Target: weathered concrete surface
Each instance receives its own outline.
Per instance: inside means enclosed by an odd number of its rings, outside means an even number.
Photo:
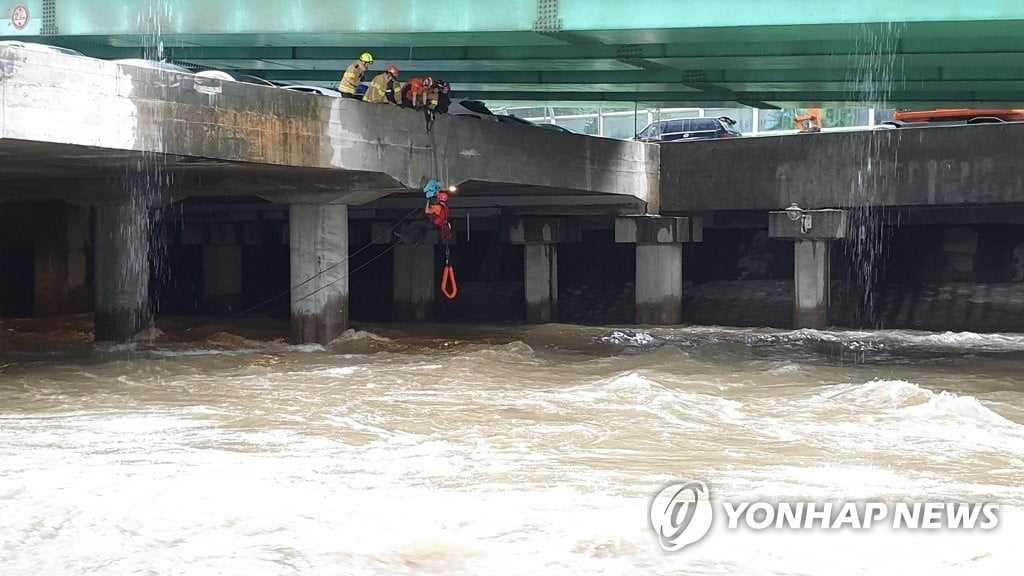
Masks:
[[[432,241],[418,246],[410,244],[396,244],[393,249],[393,306],[392,311],[393,319],[397,321],[423,321],[432,319],[435,293],[435,246]]]
[[[527,323],[549,323],[558,319],[558,273],[557,244],[551,243],[532,243],[524,245],[524,255],[526,315]]]
[[[617,218],[614,225],[615,241],[621,243],[632,243],[651,244],[701,242],[703,237],[703,227],[701,218],[677,217],[656,217],[642,216],[638,217]]]
[[[347,205],[293,204],[289,208],[291,291],[291,318],[293,338],[296,344],[313,343],[328,344],[347,328],[349,315],[348,234]]]
[[[180,197],[198,194],[256,194],[277,202],[326,202],[357,205],[394,192],[420,188],[428,177],[442,176],[459,186],[464,196],[570,195],[615,195],[630,204],[656,202],[658,190],[657,148],[629,142],[567,134],[441,115],[427,134],[421,113],[390,106],[370,106],[360,102],[120,65],[107,61],[1,47],[0,52],[0,174],[5,183],[2,195],[55,195],[87,197],[88,182],[125,178],[125,166],[158,172],[160,189]],[[77,191],[66,188],[66,178],[76,178]]]
[[[794,242],[795,258],[794,283],[795,291],[794,328],[826,329],[829,324],[830,281],[830,240],[798,240]]]
[[[575,219],[552,217],[541,217],[536,216],[514,219],[504,230],[508,242],[519,245],[528,244],[546,244],[564,242],[577,242],[581,240],[581,230],[579,221]]]
[[[34,297],[34,316],[43,316],[66,313],[82,312],[88,309],[87,260],[86,252],[91,236],[90,210],[85,207],[63,204],[52,207],[47,218],[39,221],[35,236]]]
[[[948,127],[917,128],[753,138],[661,145],[661,204],[663,213],[726,210],[779,210],[795,202],[805,209],[843,207],[864,205],[911,206],[1024,203],[1024,172],[1020,171],[1019,152],[1024,144],[1024,123]]]
[[[150,271],[148,207],[145,203],[136,202],[96,207],[95,236],[95,341],[126,341],[143,329],[149,320],[148,292]]]
[[[636,320],[637,324],[660,325],[674,325],[682,322],[682,243],[672,243],[668,244],[636,244]]]

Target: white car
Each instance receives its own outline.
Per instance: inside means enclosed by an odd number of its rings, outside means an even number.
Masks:
[[[69,55],[84,56],[84,54],[74,50],[66,48],[44,44],[29,43],[13,40],[0,41],[0,47],[15,47],[24,49],[44,52],[64,54]]]
[[[342,97],[341,92],[331,89],[318,86],[306,85],[287,85],[280,88],[303,92],[319,94],[325,96],[340,98]]]
[[[201,78],[207,78],[253,84],[270,87],[276,87],[278,86],[265,79],[255,76],[243,74],[230,73],[218,70],[203,70],[205,71],[196,72],[195,76]]]

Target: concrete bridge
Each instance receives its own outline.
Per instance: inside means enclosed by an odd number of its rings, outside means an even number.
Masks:
[[[259,197],[275,210],[286,204],[294,335],[297,341],[329,341],[348,324],[349,218],[365,218],[384,229],[423,202],[418,189],[429,176],[459,184],[458,210],[485,215],[504,240],[523,247],[527,320],[542,322],[557,319],[558,270],[557,243],[579,241],[582,228],[614,230],[614,242],[634,243],[636,321],[669,325],[681,322],[683,244],[702,241],[704,226],[768,227],[768,214],[798,202],[803,208],[999,206],[1024,203],[1024,184],[1011,156],[1024,132],[1023,125],[824,134],[656,146],[546,131],[464,118],[440,117],[428,134],[422,116],[412,111],[120,65],[100,60],[0,47],[0,202],[56,200],[95,208],[92,257],[86,254],[89,211],[72,210],[37,229],[36,300],[58,300],[86,282],[85,261],[93,261],[97,339],[122,339],[134,334],[148,318],[149,236],[152,210],[195,197]],[[828,323],[830,241],[846,237],[846,215],[841,211],[819,213],[812,233],[779,212],[773,219],[772,237],[795,240],[797,325],[822,326]],[[426,319],[435,294],[432,262],[433,246],[394,246],[394,293],[396,316]],[[239,256],[235,232],[203,230],[190,242],[203,245],[204,283],[213,298],[240,290]],[[235,206],[226,203],[220,210],[227,221]]]

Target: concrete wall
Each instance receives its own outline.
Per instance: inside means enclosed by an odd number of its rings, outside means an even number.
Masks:
[[[176,173],[179,187],[193,186],[187,193],[258,194],[278,202],[293,201],[359,204],[408,187],[420,188],[428,177],[442,176],[453,182],[470,181],[531,188],[534,194],[592,193],[618,195],[645,202],[657,202],[657,149],[628,142],[558,133],[467,118],[439,117],[428,134],[422,113],[398,108],[121,65],[107,61],[0,47],[0,165],[9,190],[16,189],[19,174],[28,179],[22,184],[38,186],[38,177],[117,178],[143,153],[165,173]],[[37,166],[34,174],[11,170],[13,162],[37,159],[46,154],[49,172]],[[196,158],[230,162],[195,162]]]
[[[868,204],[900,206],[1024,203],[1024,176],[1019,161],[1020,142],[1024,139],[1024,124],[996,124],[962,127],[909,128],[853,132],[841,132],[667,144],[661,144],[661,207],[667,213],[724,210],[780,210],[795,202],[804,208],[833,208]]]

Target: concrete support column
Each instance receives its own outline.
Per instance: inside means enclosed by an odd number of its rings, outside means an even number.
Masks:
[[[683,318],[682,303],[682,278],[683,262],[682,243],[702,241],[702,220],[680,217],[637,216],[616,219],[615,233],[616,243],[636,243],[636,282],[635,286],[636,320],[637,324],[662,325],[680,324]]]
[[[808,328],[825,329],[829,323],[830,277],[830,257],[831,241],[825,240],[795,240],[794,293],[795,302],[794,323],[795,328]]]
[[[527,323],[546,323],[558,321],[558,279],[557,244],[561,242],[579,242],[581,235],[578,221],[563,218],[547,217],[524,217],[516,220],[505,230],[510,243],[524,245],[524,285]]]
[[[395,227],[391,222],[379,221],[371,223],[371,241],[378,245],[389,245],[396,243],[392,249],[393,272],[392,301],[392,318],[396,321],[411,322],[432,320],[434,313],[434,306],[437,287],[435,253],[435,247],[438,241],[438,234],[433,230],[421,235],[419,244],[415,244],[403,237],[416,238],[418,234],[409,234],[407,228],[402,235],[395,233]]]
[[[62,205],[53,209],[42,224],[35,239],[34,288],[34,315],[39,316],[79,312],[88,310],[87,293],[87,260],[86,251],[90,234],[90,211],[88,207]]]
[[[145,327],[149,321],[149,306],[148,295],[150,268],[149,263],[149,221],[148,206],[130,203],[96,207],[95,255],[95,341],[126,341]]]
[[[304,204],[291,204],[289,211],[292,334],[295,343],[314,343],[327,344],[348,328],[349,309],[348,248],[348,211],[346,205]]]
[[[524,248],[526,319],[527,323],[548,323],[557,320],[558,294],[557,244],[526,244]]]
[[[829,325],[830,277],[830,254],[832,241],[846,236],[848,224],[846,210],[804,210],[793,204],[788,210],[771,212],[769,216],[769,237],[794,241],[794,328],[826,329]]]
[[[435,246],[431,243],[418,246],[400,243],[393,248],[393,319],[397,321],[424,321],[432,319],[435,294]]]
[[[682,269],[683,265],[682,244],[638,244],[636,248],[635,316],[637,324],[662,325],[673,325],[682,323]]]
[[[211,225],[208,242],[202,246],[203,270],[203,306],[206,311],[212,313],[229,313],[238,310],[241,302],[242,280],[242,248],[237,241],[235,226],[230,224]]]
[[[238,310],[240,305],[242,285],[241,278],[242,247],[238,245],[214,245],[208,244],[203,246],[203,306],[210,313],[230,313]]]

